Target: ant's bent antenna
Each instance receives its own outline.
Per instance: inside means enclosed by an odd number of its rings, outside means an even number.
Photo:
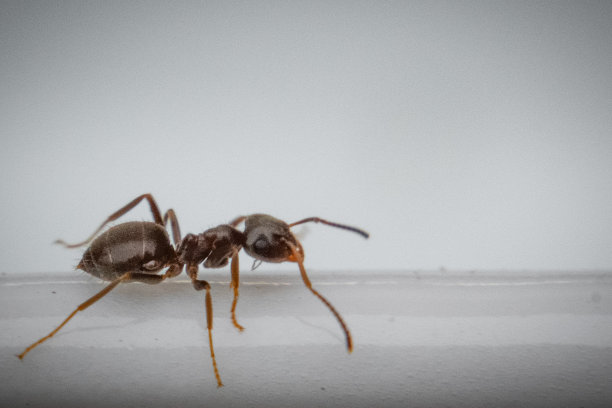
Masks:
[[[311,217],[289,224],[289,228],[303,223],[310,222],[320,223],[334,227],[354,232],[362,236],[367,239],[370,234],[365,231],[358,228],[346,225],[328,221],[317,217]]]

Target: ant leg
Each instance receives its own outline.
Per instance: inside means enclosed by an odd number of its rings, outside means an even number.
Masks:
[[[180,244],[181,240],[181,235],[178,220],[175,213],[173,209],[169,209],[164,215],[163,220],[164,227],[170,219],[173,238],[176,248]]]
[[[175,277],[179,275],[182,271],[184,264],[180,263],[178,263],[170,266],[168,270],[162,276],[162,280]],[[148,274],[143,274],[146,275],[151,276]],[[150,275],[153,276],[158,276],[156,275]],[[155,282],[153,283],[157,283],[159,282]]]
[[[322,296],[319,292],[314,289],[306,273],[305,268],[303,264],[303,257],[294,244],[287,242],[292,253],[299,267],[302,279],[307,288],[328,307],[337,319],[343,330],[345,334],[347,348],[349,353],[351,353],[353,349],[352,337],[348,328],[341,316],[326,298]]]
[[[231,282],[229,287],[233,289],[234,295],[231,310],[231,314],[232,322],[235,327],[241,331],[245,328],[239,324],[236,319],[235,311],[239,295],[239,257],[237,253],[232,257],[231,266]]]
[[[293,226],[308,222],[322,223],[323,224],[338,228],[343,229],[354,232],[361,235],[365,238],[369,238],[369,234],[365,231],[358,228],[346,225],[328,221],[317,217],[311,217],[289,224],[289,227],[293,227]]]
[[[176,273],[176,269],[180,273],[179,265],[172,265],[164,275],[156,275],[140,273],[127,273],[108,284],[105,288],[78,306],[62,323],[46,336],[27,347],[22,353],[18,355],[19,359],[23,359],[27,353],[39,345],[52,337],[80,311],[83,311],[106,295],[120,283],[123,282],[137,281],[151,284],[155,284],[160,282]]]
[[[84,310],[90,306],[108,293],[123,281],[123,277],[116,279],[95,295],[77,307],[61,324],[46,336],[42,338],[36,342],[27,347],[22,353],[18,355],[18,359],[23,359],[27,353],[45,341],[52,337],[70,320],[75,316],[77,312]]]
[[[159,208],[156,203],[152,195],[147,193],[139,196],[123,207],[112,214],[98,227],[90,237],[83,241],[75,244],[68,244],[64,241],[60,239],[56,240],[55,243],[63,245],[68,248],[75,248],[89,243],[106,224],[117,219],[132,209],[141,201],[145,198],[149,203],[150,207],[155,223],[160,225],[164,225]]]
[[[237,217],[228,224],[232,226],[235,227],[247,218],[246,216],[239,216]]]
[[[206,291],[205,297],[206,313],[208,335],[209,341],[209,345],[213,367],[218,387],[222,387],[223,385],[219,373],[213,346],[212,334],[213,322],[213,317],[212,300],[210,292],[210,286],[208,282],[204,280],[197,280],[198,270],[198,264],[188,264],[187,268],[187,272],[192,281],[194,288],[199,291],[205,289]]]

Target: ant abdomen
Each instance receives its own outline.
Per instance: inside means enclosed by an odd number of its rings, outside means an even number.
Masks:
[[[80,262],[77,267],[92,275],[104,280],[111,281],[121,277],[128,272],[156,273],[176,260],[176,256],[168,235],[164,227],[152,222],[128,222],[112,227],[97,237],[84,253]]]

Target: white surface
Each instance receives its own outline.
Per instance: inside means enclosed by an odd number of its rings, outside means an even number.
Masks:
[[[15,355],[56,326],[74,307],[103,287],[97,280],[76,274],[32,277],[3,276],[0,282],[0,406],[87,406],[94,407],[127,406],[246,406],[457,407],[603,407],[612,404],[612,273],[551,273],[499,272],[494,273],[404,272],[384,275],[310,272],[314,284],[341,312],[354,335],[355,352],[348,356],[340,329],[330,312],[304,288],[296,271],[276,274],[244,271],[237,318],[247,329],[240,334],[229,321],[231,295],[225,273],[206,274],[212,284],[215,317],[214,338],[219,368],[225,387],[217,390],[210,362],[205,328],[203,295],[194,291],[189,283],[180,278],[155,286],[132,284],[121,286],[89,309],[77,315],[60,333],[19,361]]]
[[[452,269],[572,269],[612,267],[612,24],[612,2],[522,1],[129,1],[17,1],[0,2],[0,214],[2,259],[1,272],[61,272],[78,263],[78,255],[48,245],[57,238],[73,241],[86,238],[103,218],[139,194],[153,192],[162,208],[175,207],[184,231],[197,233],[242,214],[264,211],[290,222],[313,215],[360,226],[373,233],[368,243],[314,226],[305,244],[310,266],[321,270]],[[151,219],[145,210],[126,219]]]

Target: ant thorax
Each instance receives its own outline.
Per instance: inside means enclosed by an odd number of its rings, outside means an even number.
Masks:
[[[223,224],[197,235],[193,234],[187,234],[183,239],[177,253],[180,262],[187,264],[198,264],[203,262],[206,268],[218,268],[227,265],[229,261],[242,247],[244,240],[244,236],[241,232],[229,225]]]

